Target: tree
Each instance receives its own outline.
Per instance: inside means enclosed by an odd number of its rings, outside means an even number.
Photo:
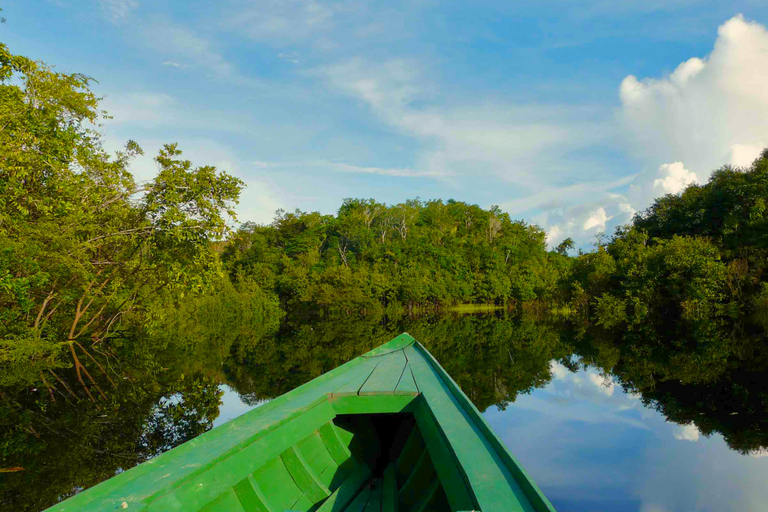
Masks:
[[[212,243],[227,233],[226,216],[234,216],[233,205],[237,200],[243,182],[209,166],[193,168],[174,144],[164,146],[156,159],[161,171],[150,183],[136,184],[129,171],[130,159],[142,151],[133,140],[112,159],[102,148],[102,138],[94,127],[103,113],[98,110],[98,100],[88,88],[90,79],[82,75],[57,73],[43,64],[12,54],[0,44],[0,195],[0,304],[3,322],[0,331],[0,386],[45,385],[53,399],[59,393],[76,394],[56,370],[71,365],[81,390],[92,400],[105,395],[93,372],[111,381],[107,362],[111,355],[110,341],[124,339],[131,321],[152,323],[164,314],[171,302],[189,293],[202,292],[223,275]],[[152,303],[161,294],[165,302]]]

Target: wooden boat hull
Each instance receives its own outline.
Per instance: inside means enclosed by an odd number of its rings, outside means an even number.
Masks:
[[[374,350],[343,365],[270,402],[165,453],[48,509],[55,512],[134,510],[144,512],[204,511],[209,512],[358,511],[555,511],[552,506],[453,381],[423,346],[405,333]]]

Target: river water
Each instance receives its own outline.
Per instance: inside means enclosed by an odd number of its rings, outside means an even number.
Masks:
[[[767,369],[744,344],[765,345],[765,339],[752,334],[730,339],[731,351],[718,348],[722,362],[697,365],[702,347],[658,337],[639,341],[618,333],[596,332],[588,327],[528,317],[488,314],[484,315],[447,315],[413,319],[389,319],[349,316],[318,318],[311,321],[285,320],[279,332],[242,345],[229,345],[217,357],[205,356],[180,381],[157,382],[159,399],[144,407],[130,405],[131,395],[124,400],[125,409],[83,417],[70,411],[58,425],[62,435],[44,435],[45,443],[27,471],[0,475],[3,505],[6,510],[41,510],[65,494],[80,490],[240,415],[407,330],[424,344],[468,395],[559,512],[768,511]],[[62,428],[79,434],[81,459],[71,453],[72,438]],[[107,426],[88,434],[100,415]],[[57,454],[72,456],[72,464],[59,464]],[[56,492],[41,495],[40,486],[50,485]],[[76,465],[81,463],[95,466],[86,471]]]

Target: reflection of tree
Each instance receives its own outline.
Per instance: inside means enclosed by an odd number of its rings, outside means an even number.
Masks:
[[[714,318],[693,323],[670,322],[666,328],[644,331],[642,335],[631,331],[610,331],[595,326],[576,328],[575,341],[577,352],[585,363],[595,365],[613,374],[626,389],[640,394],[644,403],[658,410],[671,421],[684,425],[694,424],[703,435],[721,434],[731,448],[744,454],[768,447],[768,348],[765,333],[754,326],[736,321],[727,322]]]
[[[111,391],[107,400],[96,403],[85,400],[74,406],[63,401],[47,403],[42,407],[35,396],[4,397],[0,405],[0,447],[3,467],[22,467],[23,471],[0,475],[0,510],[37,511],[49,506],[81,489],[90,487],[157,454],[194,437],[211,428],[212,422],[218,415],[220,393],[217,382],[204,378],[187,378],[160,389],[156,383],[141,384],[125,381]]]
[[[234,343],[243,348],[258,346],[260,339],[276,327],[276,307],[250,282],[240,282],[237,287],[226,283],[216,294],[189,299],[179,308],[168,313],[163,323],[156,326],[151,334],[134,330],[113,355],[116,365],[113,377],[114,384],[99,382],[107,397],[96,402],[60,394],[53,401],[41,390],[28,389],[21,392],[0,388],[0,468],[23,467],[23,471],[0,475],[0,509],[17,511],[42,509],[75,492],[93,485],[196,436],[211,428],[213,420],[218,416],[221,393],[219,385],[223,379],[222,368]],[[60,369],[58,374],[71,381],[75,369]]]
[[[558,333],[550,326],[523,318],[501,320],[493,316],[460,316],[424,317],[413,320],[388,320],[382,317],[371,316],[359,318],[341,315],[294,323],[290,319],[275,339],[263,339],[256,352],[235,350],[236,355],[227,368],[230,384],[239,392],[246,403],[253,403],[280,395],[406,331],[410,333],[424,344],[481,410],[493,405],[504,407],[515,399],[517,394],[545,384],[550,380],[549,361],[554,358],[564,358],[571,353],[560,344]]]

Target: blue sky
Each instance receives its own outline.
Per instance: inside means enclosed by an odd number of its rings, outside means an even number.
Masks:
[[[609,232],[649,205],[655,195],[678,191],[691,182],[705,182],[711,171],[725,164],[747,165],[768,142],[768,4],[762,1],[584,1],[499,2],[256,0],[195,1],[145,0],[10,0],[1,4],[8,22],[0,27],[1,40],[15,52],[56,65],[59,70],[84,73],[98,80],[94,87],[114,117],[103,126],[109,149],[116,150],[129,138],[138,141],[148,154],[134,163],[134,172],[144,180],[156,172],[152,158],[161,144],[175,141],[195,164],[212,164],[242,178],[247,184],[239,209],[241,219],[269,223],[277,207],[334,213],[344,197],[370,197],[392,204],[411,198],[455,198],[488,207],[496,203],[514,217],[541,224],[554,244],[571,235],[585,248],[599,231]]]

